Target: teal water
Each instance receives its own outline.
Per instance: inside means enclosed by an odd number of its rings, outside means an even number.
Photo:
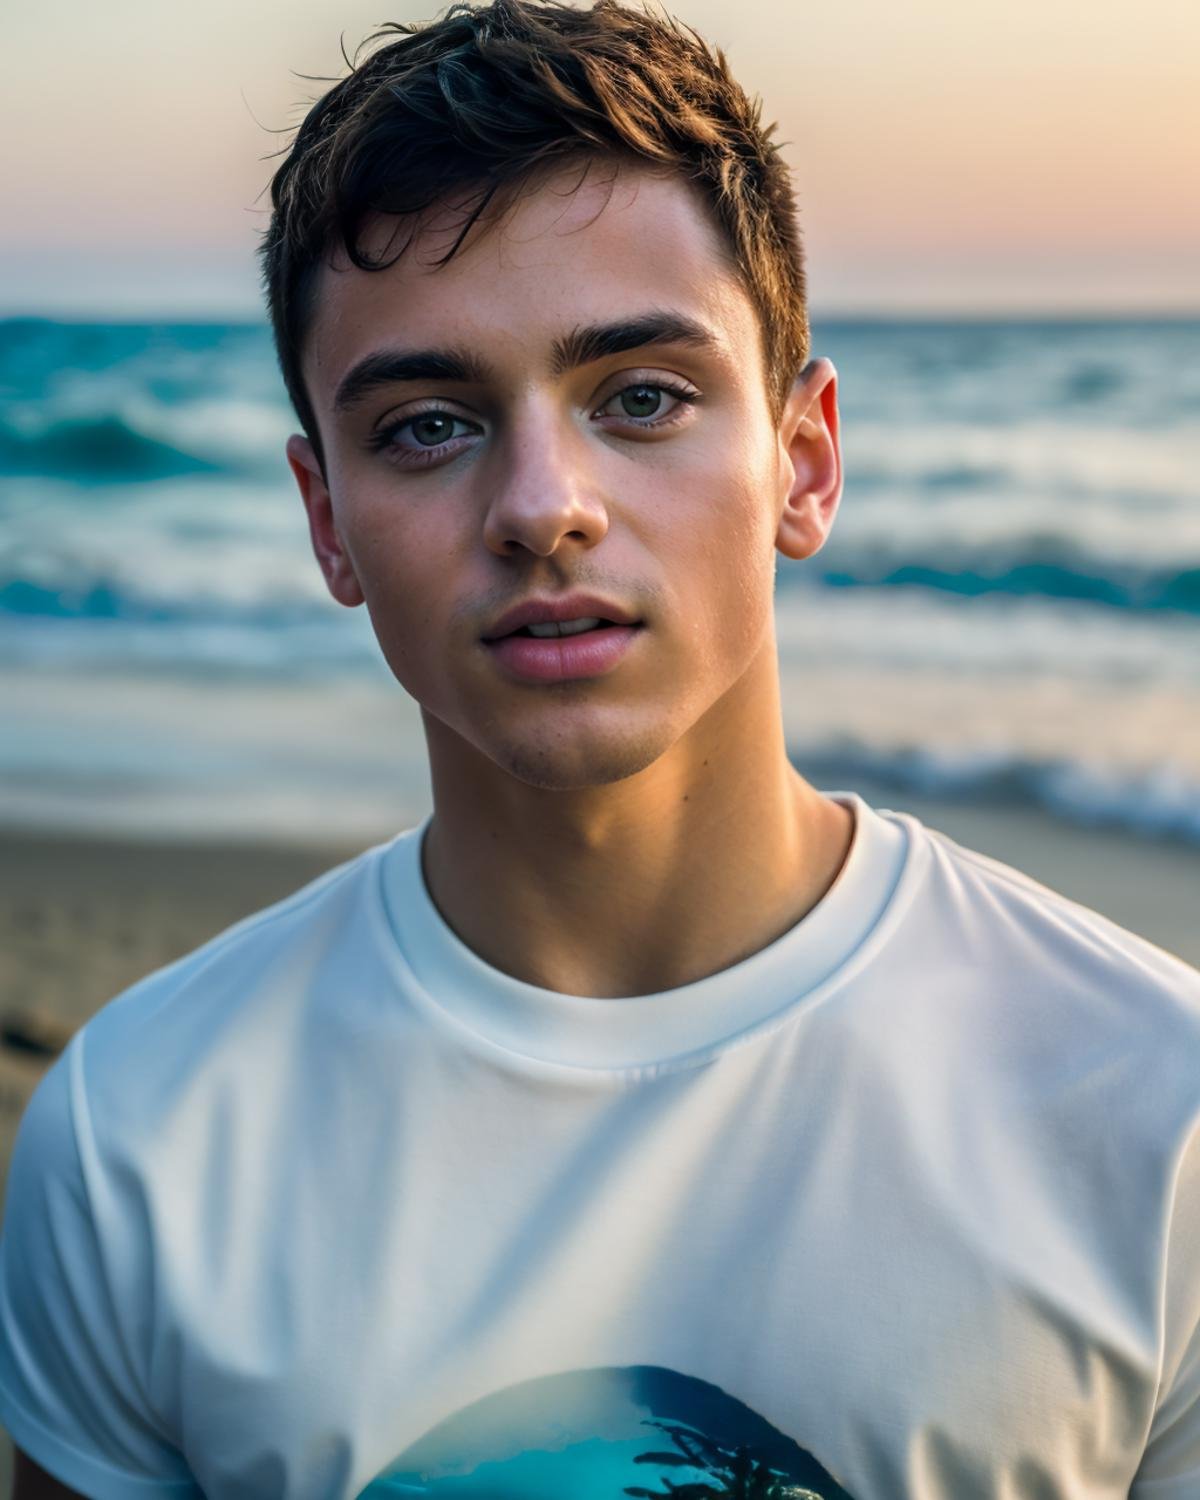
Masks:
[[[789,732],[799,758],[924,788],[975,786],[1062,812],[1200,840],[1200,369],[1197,322],[837,322],[814,325],[814,349],[839,367],[847,487],[831,543],[805,565],[780,563],[777,601],[785,688],[791,683]],[[281,451],[292,421],[265,326],[65,324],[31,319],[0,322],[0,679],[13,681],[22,722],[0,738],[0,771],[15,790],[0,798],[0,819],[85,818],[88,806],[119,822],[115,778],[135,787],[145,776],[145,723],[166,682],[176,702],[252,705],[266,725],[273,696],[301,691],[392,692],[363,616],[338,610],[324,595]],[[198,794],[221,779],[223,804],[255,817],[250,787],[271,744],[264,726],[253,766],[233,737],[218,754],[182,740],[154,721],[155,769],[169,807],[172,778]],[[87,705],[101,679],[118,686],[141,733]],[[333,747],[319,768],[326,805],[337,803],[338,761]],[[288,806],[313,801],[297,767]],[[414,736],[401,757],[416,766],[423,752]],[[1061,704],[1075,719],[1056,725]]]

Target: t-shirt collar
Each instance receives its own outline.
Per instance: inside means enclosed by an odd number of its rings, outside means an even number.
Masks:
[[[524,982],[487,964],[454,933],[430,897],[421,870],[421,844],[433,814],[385,848],[381,866],[382,895],[401,957],[434,1008],[508,1052],[537,1060],[597,1069],[639,1068],[692,1054],[698,1061],[829,984],[879,922],[901,878],[910,838],[904,821],[872,809],[853,791],[823,793],[853,810],[856,825],[847,858],[829,891],[798,923],[765,947],[728,968],[668,991],[630,997],[584,997],[564,994]]]

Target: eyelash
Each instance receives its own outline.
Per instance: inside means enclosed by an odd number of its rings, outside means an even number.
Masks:
[[[374,452],[385,452],[390,461],[409,467],[421,467],[445,457],[453,438],[443,444],[429,447],[423,450],[401,448],[393,443],[395,435],[422,417],[437,415],[461,422],[467,421],[444,408],[433,404],[382,428],[370,435],[367,446]],[[641,420],[625,415],[625,419],[639,429],[652,430],[673,425],[682,418],[681,412],[701,400],[699,391],[661,380],[633,381],[613,393],[602,405],[607,406],[627,391],[642,388],[661,391],[680,403],[665,416],[652,420]]]

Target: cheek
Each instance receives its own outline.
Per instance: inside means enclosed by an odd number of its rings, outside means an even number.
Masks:
[[[431,669],[425,657],[438,633],[438,604],[445,591],[437,588],[437,579],[445,576],[445,564],[438,559],[436,539],[413,518],[400,513],[397,504],[357,506],[344,527],[342,539],[365,599],[366,609],[385,659],[406,688]]]
[[[773,476],[766,473],[760,454],[736,450],[698,479],[696,492],[701,498],[701,505],[689,515],[689,524],[676,539],[689,557],[683,585],[694,587],[693,606],[707,614],[718,638],[735,647],[743,647],[748,639],[757,640],[773,608],[776,527],[772,490]]]
[[[364,592],[373,619],[384,613],[396,618],[412,618],[437,594],[432,581],[443,575],[453,545],[438,520],[446,514],[445,507],[416,504],[372,475],[373,483],[356,482],[351,475],[344,493],[353,495],[353,502],[340,507],[337,519],[342,540]]]

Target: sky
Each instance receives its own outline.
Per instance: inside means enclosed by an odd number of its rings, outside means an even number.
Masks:
[[[667,7],[724,49],[744,86],[762,97],[795,173],[814,314],[1200,313],[1200,4],[1192,0],[793,0],[679,0]],[[256,316],[260,309],[253,250],[265,225],[270,159],[323,86],[296,75],[342,76],[341,38],[350,50],[382,21],[425,19],[435,12],[416,0],[206,0],[202,7],[171,0],[67,0],[39,5],[9,0],[0,13],[0,52],[7,64],[0,114],[0,314]]]

